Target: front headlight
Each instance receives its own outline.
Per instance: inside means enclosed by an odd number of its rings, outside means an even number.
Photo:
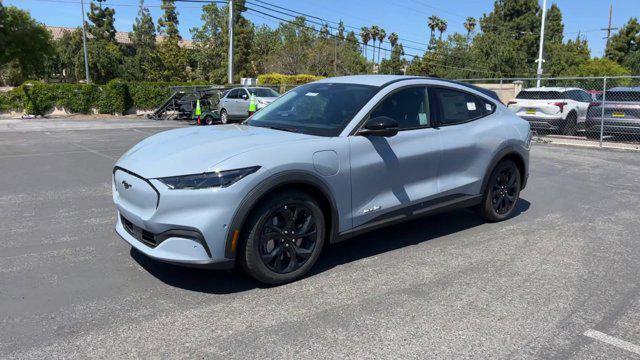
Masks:
[[[159,178],[157,179],[164,184],[170,189],[200,189],[216,187],[227,187],[258,170],[260,166],[251,167],[217,172],[213,172],[180,176]]]

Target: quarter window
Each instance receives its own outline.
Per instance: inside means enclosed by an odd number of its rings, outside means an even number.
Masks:
[[[447,88],[433,88],[433,98],[439,110],[438,115],[439,122],[443,125],[455,124],[469,121],[480,117],[493,111],[493,105],[471,94]]]
[[[370,118],[385,116],[394,119],[398,124],[400,130],[407,129],[411,129],[430,126],[431,119],[428,99],[426,87],[412,87],[400,90],[394,93],[382,101],[371,114]]]

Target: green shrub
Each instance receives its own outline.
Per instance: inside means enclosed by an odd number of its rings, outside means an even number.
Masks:
[[[291,75],[287,75],[275,73],[268,74],[263,74],[258,76],[257,82],[262,85],[299,85],[318,80],[323,78],[322,77],[313,75],[305,74]]]
[[[21,93],[23,105],[28,115],[44,115],[54,107],[56,102],[56,95],[50,85],[37,81],[28,81],[19,87]]]
[[[23,110],[24,107],[22,98],[19,89],[15,88],[8,92],[0,92],[0,112],[19,111]]]
[[[132,100],[129,91],[129,87],[127,83],[118,79],[110,80],[104,87],[103,85],[101,97],[99,104],[99,111],[103,114],[124,114],[132,107]]]
[[[169,83],[153,82],[129,82],[129,89],[134,106],[138,109],[143,110],[151,110],[156,108],[166,101],[172,93]]]
[[[56,101],[56,105],[64,108],[69,112],[86,114],[91,113],[92,109],[100,107],[101,91],[97,85],[91,84],[87,85],[65,84],[57,84],[55,85]]]

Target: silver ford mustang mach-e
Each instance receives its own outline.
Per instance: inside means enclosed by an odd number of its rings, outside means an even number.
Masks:
[[[314,265],[323,247],[382,226],[459,207],[475,207],[487,221],[501,221],[512,215],[520,193],[527,181],[531,134],[529,124],[512,113],[489,91],[455,82],[421,77],[373,75],[330,78],[298,87],[288,92],[241,124],[177,129],[156,134],[135,145],[119,159],[113,171],[113,198],[117,211],[116,232],[136,249],[156,260],[189,266],[228,268],[239,265],[251,276],[265,283],[280,284],[300,278]]]

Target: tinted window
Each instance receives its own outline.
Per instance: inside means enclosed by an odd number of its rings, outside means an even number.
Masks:
[[[444,125],[458,123],[468,121],[479,117],[487,113],[493,111],[492,105],[485,102],[476,96],[463,92],[451,89],[443,88],[433,88],[433,98],[438,107],[438,118],[440,123]]]
[[[230,90],[227,96],[227,98],[231,99],[235,99],[238,98],[238,89],[234,89]]]
[[[592,100],[592,96],[588,93],[584,91],[580,91],[580,95],[582,103],[583,102],[591,102]]]
[[[606,93],[606,101],[631,102],[640,102],[640,92],[628,91],[611,91]]]
[[[551,100],[562,99],[563,97],[562,93],[555,91],[535,91],[523,90],[515,97],[518,99],[522,99],[545,100]]]
[[[278,97],[279,95],[277,92],[269,88],[248,88],[249,93],[253,94],[258,97]]]
[[[377,91],[378,87],[363,85],[339,83],[312,83],[295,88],[277,99],[270,105],[254,114],[246,123],[251,126],[266,127],[323,136],[337,136],[352,119],[357,112],[370,100]]]
[[[370,118],[385,116],[394,119],[398,124],[400,129],[408,129],[429,126],[430,122],[429,105],[425,87],[413,87],[404,89],[392,94],[382,101],[371,114]]]

